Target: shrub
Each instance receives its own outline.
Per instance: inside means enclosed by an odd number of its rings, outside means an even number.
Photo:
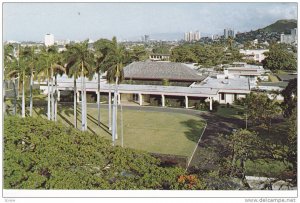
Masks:
[[[112,147],[109,141],[97,135],[79,131],[70,127],[68,128],[60,123],[51,122],[40,118],[22,118],[10,116],[5,117],[4,130],[4,188],[9,189],[173,189],[178,188],[178,177],[185,174],[183,168],[172,167],[164,168],[159,166],[159,160],[144,152],[127,148],[116,147]]]

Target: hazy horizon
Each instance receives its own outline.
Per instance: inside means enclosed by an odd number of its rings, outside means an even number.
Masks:
[[[30,41],[43,41],[45,33],[50,33],[54,34],[56,40],[70,39],[71,40],[81,40],[89,38],[95,40],[101,38],[110,38],[114,36],[121,40],[137,38],[145,34],[152,35],[164,33],[168,33],[172,34],[198,30],[203,34],[221,34],[224,28],[232,28],[237,32],[243,32],[262,28],[281,19],[297,19],[297,3],[202,3],[197,3],[3,3],[3,40]]]

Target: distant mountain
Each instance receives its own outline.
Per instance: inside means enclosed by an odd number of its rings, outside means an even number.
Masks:
[[[242,43],[246,41],[251,41],[257,39],[261,42],[269,41],[267,42],[274,41],[279,41],[280,39],[280,35],[281,33],[290,34],[290,30],[294,28],[297,28],[297,20],[292,19],[288,20],[284,19],[285,20],[279,20],[272,24],[263,28],[253,31],[236,34],[236,38],[235,38],[237,42]]]
[[[262,29],[263,31],[268,32],[276,32],[280,33],[284,32],[285,33],[289,33],[290,30],[294,28],[297,28],[297,20],[293,19],[289,20],[284,19],[286,20],[279,20],[272,24]]]

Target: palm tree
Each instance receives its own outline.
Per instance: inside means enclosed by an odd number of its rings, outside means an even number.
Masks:
[[[124,63],[126,59],[126,55],[125,48],[122,46],[118,45],[115,36],[112,40],[113,46],[113,51],[111,55],[110,56],[110,61],[112,62],[112,66],[108,69],[107,74],[107,78],[110,83],[113,82],[115,83],[114,97],[113,110],[112,131],[112,137],[113,145],[115,144],[115,140],[117,137],[117,109],[118,85],[124,78],[123,67],[123,63]]]
[[[19,79],[22,81],[22,113],[22,117],[25,117],[25,85],[26,73],[28,73],[28,65],[30,64],[31,58],[28,50],[30,49],[29,47],[25,47],[25,48],[20,47],[19,52],[18,61],[18,65],[14,71],[9,74],[12,75],[17,74],[21,76],[22,74],[22,78]]]
[[[82,107],[81,111],[82,115],[82,131],[86,131],[87,129],[87,118],[86,99],[85,78],[86,77],[90,77],[92,74],[92,68],[94,64],[94,57],[93,53],[89,50],[88,45],[88,40],[84,41],[84,42],[75,44],[67,47],[67,66],[66,66],[68,74],[73,76],[74,78],[74,116],[76,119],[76,104],[75,99],[76,99],[75,95],[76,91],[76,78],[79,74],[80,72],[81,76],[81,89]]]
[[[57,121],[57,114],[58,96],[57,79],[57,75],[64,75],[62,74],[66,73],[66,69],[64,66],[64,58],[63,53],[56,52],[54,55],[53,59],[53,63],[51,67],[52,72],[54,76],[55,77],[51,80],[54,80],[54,88],[52,92],[52,99],[53,103],[52,110],[53,114],[52,116],[54,121]]]
[[[24,56],[28,58],[28,63],[30,83],[30,111],[29,115],[32,116],[33,106],[33,86],[34,74],[36,67],[36,66],[38,63],[38,58],[36,53],[35,52],[36,47],[25,47],[23,54]]]
[[[39,59],[37,67],[38,79],[41,80],[47,80],[47,116],[48,120],[50,120],[54,117],[52,116],[51,115],[51,104],[53,99],[52,99],[53,88],[51,88],[52,90],[50,90],[50,85],[52,86],[53,80],[53,65],[55,62],[55,55],[57,54],[57,50],[53,45],[42,50],[39,56]],[[53,106],[52,104],[52,108],[53,110]]]
[[[109,61],[110,57],[110,53],[112,52],[112,45],[113,45],[111,41],[106,39],[100,39],[94,43],[95,53],[95,58],[96,62],[95,71],[97,73],[98,83],[97,97],[98,117],[98,126],[100,126],[100,87],[101,89],[100,82],[100,78],[101,72],[105,72],[112,64],[112,63],[113,62]],[[112,108],[109,108],[109,115],[111,115],[110,109]],[[109,128],[111,131],[110,123],[109,121]],[[111,121],[110,117],[109,120],[110,121]],[[111,95],[110,92],[109,95]],[[111,104],[111,102],[108,103]]]
[[[14,115],[16,115],[16,96],[15,79],[15,75],[13,74],[8,74],[16,68],[16,58],[14,55],[14,46],[11,44],[9,44],[4,46],[4,75],[3,94],[4,98],[3,107],[4,114],[6,110],[5,103],[5,78],[7,78],[14,81],[13,82],[14,98]]]

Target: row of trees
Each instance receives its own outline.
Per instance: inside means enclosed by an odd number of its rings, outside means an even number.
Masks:
[[[123,79],[123,66],[133,61],[138,60],[141,53],[137,51],[127,51],[124,46],[118,44],[115,37],[111,40],[105,39],[101,39],[95,42],[93,48],[89,47],[88,41],[65,46],[67,51],[59,52],[57,48],[53,46],[40,49],[36,47],[27,47],[8,45],[5,46],[5,79],[10,80],[15,84],[16,80],[20,80],[18,84],[22,84],[22,117],[25,117],[25,89],[27,81],[29,80],[30,100],[29,116],[32,116],[33,102],[33,80],[46,81],[48,86],[47,109],[47,114],[48,120],[57,121],[57,100],[58,96],[57,83],[57,76],[65,74],[74,79],[74,127],[77,128],[77,93],[78,89],[76,80],[81,78],[81,108],[82,122],[81,131],[87,131],[87,114],[86,91],[86,78],[91,80],[96,73],[98,80],[97,100],[98,106],[98,124],[100,127],[100,81],[101,73],[107,72],[107,79],[110,84],[115,83],[112,123],[111,120],[111,99],[109,99],[109,128],[112,129],[112,136],[114,141],[116,134],[116,123],[117,101],[118,91],[117,86]],[[14,114],[16,114],[17,105],[16,86],[14,89]],[[111,92],[108,94],[111,96]]]
[[[231,46],[228,48],[221,45],[215,44],[210,45],[194,44],[186,44],[176,47],[171,50],[171,61],[178,62],[189,62],[198,63],[199,65],[206,66],[215,66],[221,64],[226,64],[231,63],[235,61],[239,61],[242,59],[242,55],[240,54],[238,49],[236,49]]]

